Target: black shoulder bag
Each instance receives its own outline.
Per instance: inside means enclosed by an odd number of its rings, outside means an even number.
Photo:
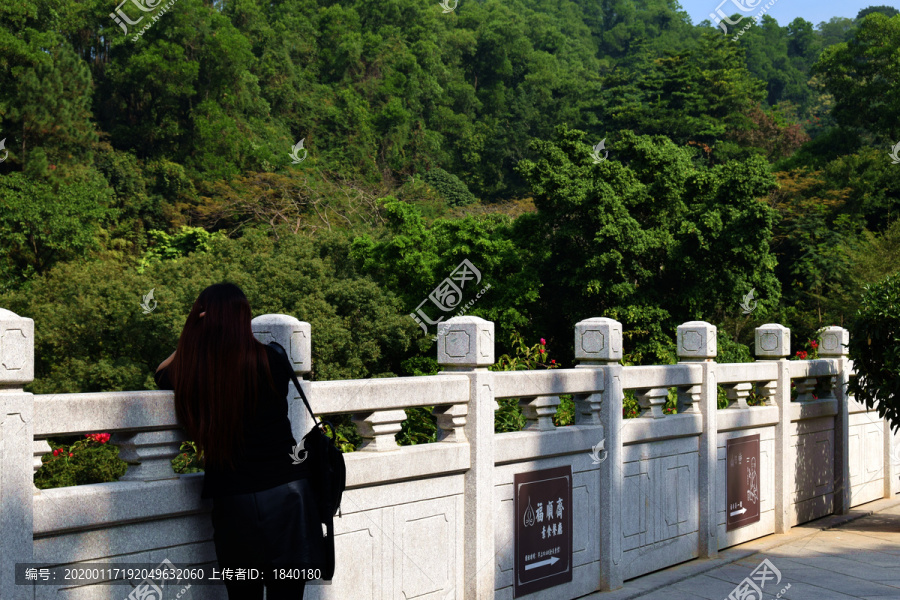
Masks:
[[[334,542],[333,519],[340,509],[341,500],[346,482],[346,470],[343,454],[335,444],[336,435],[333,425],[329,422],[319,421],[314,414],[283,347],[275,341],[269,343],[284,358],[289,367],[288,371],[295,386],[315,425],[303,438],[302,448],[307,451],[313,472],[312,483],[320,513],[321,522],[325,524],[327,532],[326,555],[326,566],[323,570],[323,579],[331,581],[334,571]],[[331,429],[331,438],[323,431],[326,426]]]

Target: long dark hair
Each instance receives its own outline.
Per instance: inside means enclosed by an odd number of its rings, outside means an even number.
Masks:
[[[208,287],[200,293],[186,320],[171,367],[177,418],[204,456],[204,466],[219,469],[234,467],[234,457],[243,447],[243,421],[255,410],[258,403],[259,370],[262,365],[270,386],[274,388],[265,347],[253,337],[251,326],[251,310],[248,300],[239,287],[231,283],[219,283]]]

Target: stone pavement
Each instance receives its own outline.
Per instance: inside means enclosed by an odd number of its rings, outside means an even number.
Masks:
[[[766,559],[781,573],[781,580],[769,579],[762,588],[763,600],[778,598],[786,600],[843,600],[847,599],[900,600],[900,498],[873,502],[854,508],[848,515],[830,516],[794,528],[786,535],[773,535],[724,550],[716,559],[696,560],[626,582],[624,588],[611,592],[590,594],[581,600],[625,600],[635,598],[646,600],[728,600],[729,594]],[[757,600],[758,596],[748,595],[746,600]],[[746,598],[737,594],[734,598]]]

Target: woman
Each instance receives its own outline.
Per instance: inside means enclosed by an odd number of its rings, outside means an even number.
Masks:
[[[256,340],[251,331],[251,306],[242,291],[232,283],[219,283],[203,290],[188,315],[176,351],[159,366],[155,376],[159,389],[174,389],[176,413],[180,423],[202,453],[205,474],[201,498],[213,498],[212,522],[219,569],[258,568],[264,573],[264,580],[225,580],[229,600],[262,600],[265,583],[267,600],[302,599],[305,581],[296,579],[275,579],[276,569],[314,569],[323,566],[324,549],[321,524],[309,479],[309,465],[292,458],[295,445],[288,416],[287,395],[291,366],[285,356]]]

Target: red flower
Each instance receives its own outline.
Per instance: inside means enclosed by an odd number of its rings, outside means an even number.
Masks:
[[[69,452],[69,457],[73,457],[75,455],[71,452]]]
[[[551,359],[551,364],[555,364],[555,359]]]
[[[61,449],[55,449],[53,452],[53,456],[57,456],[61,453]]]
[[[818,345],[817,341],[813,340],[810,341],[810,346],[814,349],[815,349],[819,346]]]
[[[540,350],[539,348],[539,353],[543,354],[545,351],[542,347]]]
[[[546,344],[546,342],[544,338],[541,338],[540,341],[541,344],[544,345]]]

